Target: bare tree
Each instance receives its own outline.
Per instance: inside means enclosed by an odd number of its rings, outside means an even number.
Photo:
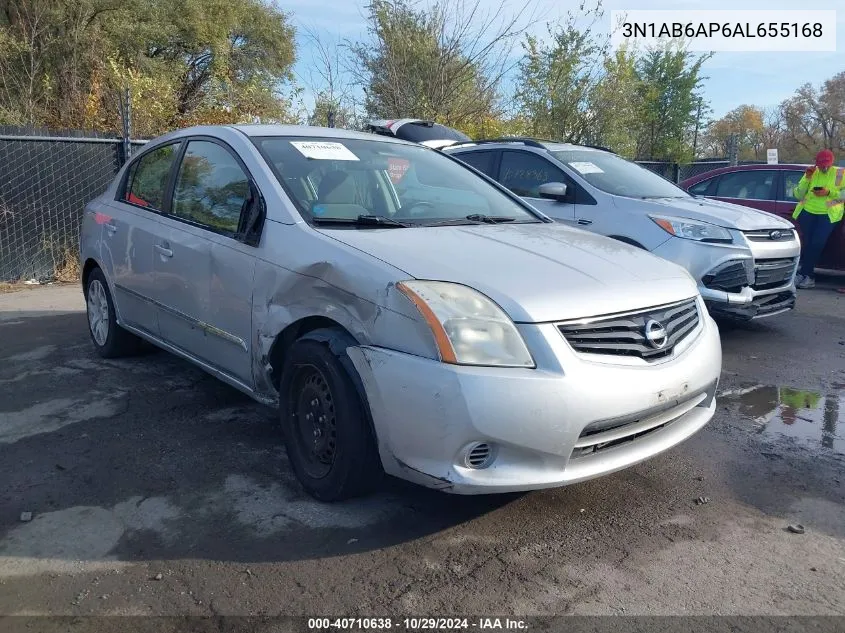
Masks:
[[[310,124],[334,127],[354,128],[360,125],[360,105],[355,84],[349,69],[349,56],[348,43],[330,40],[320,35],[314,28],[302,27],[305,41],[311,52],[311,62],[306,73],[297,76],[300,83],[308,89],[314,101],[313,106],[307,110],[303,118]]]
[[[513,54],[515,46],[525,30],[535,22],[534,2],[509,14],[504,1],[490,10],[485,10],[480,0],[442,0],[424,8],[409,0],[374,0],[367,6],[368,38],[350,45],[355,81],[364,88],[366,110],[370,116],[393,117],[403,116],[436,119],[451,125],[470,124],[495,112],[499,104],[499,88],[503,79],[519,63]]]

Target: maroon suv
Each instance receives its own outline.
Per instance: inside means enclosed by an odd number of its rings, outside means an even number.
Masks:
[[[682,188],[693,194],[751,207],[772,213],[791,220],[797,201],[792,195],[792,191],[799,181],[808,165],[794,164],[756,164],[734,166],[717,169],[686,179],[679,184]],[[821,257],[819,268],[845,271],[845,221],[832,235]]]

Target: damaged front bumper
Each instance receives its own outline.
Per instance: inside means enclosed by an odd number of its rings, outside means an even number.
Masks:
[[[709,244],[671,238],[653,253],[684,266],[697,281],[699,291],[712,315],[737,320],[747,321],[776,315],[794,309],[796,301],[795,277],[801,244],[797,237],[777,241],[760,238],[757,231],[745,232],[731,230],[734,242],[730,244]]]
[[[711,314],[721,317],[744,321],[748,321],[777,315],[793,309],[796,303],[796,288],[793,281],[789,284],[763,293],[746,286],[738,292],[727,292],[700,286],[699,290]]]
[[[715,410],[715,393],[721,366],[721,350],[717,326],[706,315],[691,344],[675,358],[659,362],[589,359],[574,351],[553,324],[518,325],[536,357],[537,369],[524,369],[457,366],[377,347],[357,347],[347,350],[362,380],[371,412],[383,465],[388,474],[453,493],[472,494],[521,491],[567,485],[623,469],[666,450],[694,434],[710,420]],[[472,460],[481,446],[486,447],[488,459],[483,467],[472,467]]]

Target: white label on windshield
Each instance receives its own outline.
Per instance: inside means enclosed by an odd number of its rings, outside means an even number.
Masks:
[[[582,174],[597,173],[604,173],[603,170],[593,163],[591,162],[572,162],[568,164],[580,173]]]
[[[355,161],[360,160],[347,147],[340,143],[335,142],[295,141],[289,142],[301,153],[308,158],[322,160],[338,160]]]

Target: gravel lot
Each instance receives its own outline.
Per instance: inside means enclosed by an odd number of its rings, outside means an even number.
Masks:
[[[80,289],[57,286],[0,294],[0,606],[0,615],[56,614],[189,615],[234,614],[286,615],[643,614],[843,615],[845,609],[845,299],[830,285],[800,295],[798,311],[753,326],[721,326],[725,358],[718,415],[704,431],[665,455],[615,475],[563,489],[494,497],[454,497],[391,481],[379,495],[337,505],[322,505],[305,496],[292,477],[272,412],[163,351],[121,361],[100,361],[89,343]],[[803,524],[805,534],[790,533],[789,524]]]

